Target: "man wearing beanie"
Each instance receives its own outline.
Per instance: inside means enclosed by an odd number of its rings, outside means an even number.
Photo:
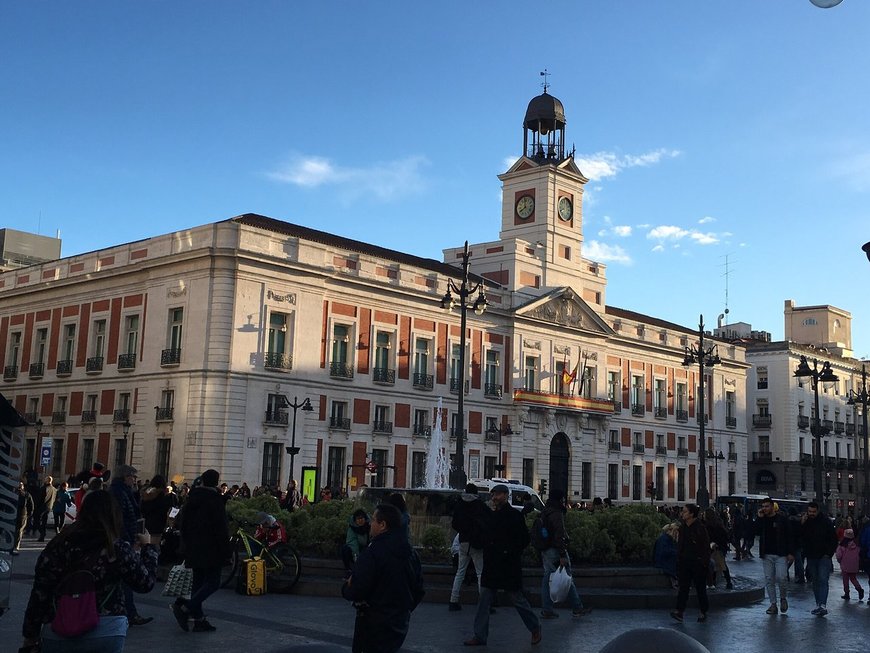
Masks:
[[[477,487],[472,483],[468,483],[459,501],[454,507],[451,526],[458,533],[459,543],[458,565],[454,580],[448,610],[453,611],[461,610],[460,597],[461,590],[467,571],[469,560],[473,561],[478,580],[478,590],[483,569],[483,546],[485,539],[485,523],[489,509],[479,497]]]
[[[211,632],[217,629],[208,622],[203,613],[202,606],[204,601],[220,587],[221,566],[229,556],[229,533],[224,500],[218,490],[219,474],[215,469],[207,469],[199,478],[200,484],[192,488],[179,517],[181,522],[180,531],[185,553],[185,564],[194,571],[190,599],[178,598],[171,608],[180,628],[185,631],[190,630],[189,619],[193,619],[193,632]]]
[[[558,567],[563,567],[571,574],[570,559],[567,548],[568,544],[568,538],[565,526],[565,514],[567,507],[567,501],[565,492],[558,490],[552,490],[541,515],[543,527],[548,530],[550,547],[541,551],[541,556],[544,574],[542,579],[541,596],[542,616],[546,619],[558,618],[549,589],[549,582],[550,574],[556,571]],[[583,605],[573,581],[568,596],[574,617],[580,617],[591,611]]]

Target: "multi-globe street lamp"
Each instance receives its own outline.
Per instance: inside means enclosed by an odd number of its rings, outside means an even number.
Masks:
[[[861,406],[862,410],[863,466],[863,493],[862,510],[865,517],[870,516],[870,462],[868,450],[868,404],[870,404],[870,397],[867,390],[867,378],[866,365],[862,364],[862,387],[860,392],[854,390],[850,390],[848,396],[847,404],[853,406]]]
[[[467,481],[467,477],[464,467],[464,449],[465,421],[464,410],[466,333],[467,311],[470,306],[477,315],[483,314],[487,306],[487,302],[482,281],[474,284],[469,284],[469,261],[471,254],[468,248],[468,241],[465,241],[461,267],[462,273],[461,283],[458,287],[452,278],[447,279],[447,290],[440,303],[441,308],[450,313],[457,306],[460,311],[459,375],[457,393],[458,398],[457,415],[455,423],[456,445],[454,463],[450,472],[450,484],[452,488],[463,489]],[[471,306],[467,299],[476,292],[477,296]]]
[[[812,358],[812,369],[806,356],[801,355],[798,367],[794,372],[794,376],[800,379],[807,379],[811,381],[814,397],[814,410],[815,414],[811,422],[810,430],[815,444],[814,470],[815,500],[820,506],[824,504],[824,499],[822,483],[823,473],[822,444],[822,438],[829,430],[822,425],[820,417],[819,391],[818,386],[819,382],[826,383],[836,383],[839,379],[832,371],[830,362],[825,361],[819,370],[819,359]]]
[[[710,367],[721,363],[716,344],[705,348],[704,343],[704,328],[703,315],[699,315],[699,341],[697,345],[685,348],[684,366],[690,366],[697,363],[699,368],[698,402],[696,412],[698,418],[699,434],[699,480],[696,495],[697,504],[702,508],[709,508],[709,492],[707,488],[707,469],[706,465],[707,445],[705,433],[706,411],[705,393],[706,377],[705,367]]]
[[[311,412],[313,409],[309,398],[305,398],[302,402],[298,402],[298,398],[294,395],[294,400],[291,404],[286,397],[283,397],[285,407],[293,409],[293,418],[291,432],[291,446],[285,448],[290,457],[289,479],[295,479],[294,470],[295,456],[300,452],[300,448],[295,445],[297,412],[300,408],[304,412]]]
[[[487,431],[487,435],[498,438],[498,463],[493,467],[499,477],[503,477],[503,473],[505,469],[505,465],[503,464],[502,441],[503,436],[510,435],[514,435],[510,425],[511,424],[506,424],[502,427],[498,427],[493,424]]]

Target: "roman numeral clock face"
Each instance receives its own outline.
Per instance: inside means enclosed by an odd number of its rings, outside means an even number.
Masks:
[[[529,218],[532,214],[534,210],[535,204],[534,198],[528,195],[524,195],[517,200],[516,207],[516,212],[519,217],[523,219]]]

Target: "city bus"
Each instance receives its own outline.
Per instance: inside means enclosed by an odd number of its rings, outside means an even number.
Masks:
[[[736,506],[741,506],[744,515],[755,515],[760,508],[761,501],[769,496],[764,494],[735,494],[717,497],[717,506],[720,510],[726,506],[732,508]],[[795,508],[798,514],[804,513],[810,501],[808,499],[795,497],[789,498],[779,498],[771,495],[771,500],[777,505],[781,511],[788,512],[790,508]]]

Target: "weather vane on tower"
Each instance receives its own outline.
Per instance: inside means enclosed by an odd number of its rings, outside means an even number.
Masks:
[[[540,72],[540,76],[544,77],[544,81],[542,84],[543,90],[545,94],[547,93],[549,86],[548,77],[550,74],[546,68],[545,67],[544,71]]]

